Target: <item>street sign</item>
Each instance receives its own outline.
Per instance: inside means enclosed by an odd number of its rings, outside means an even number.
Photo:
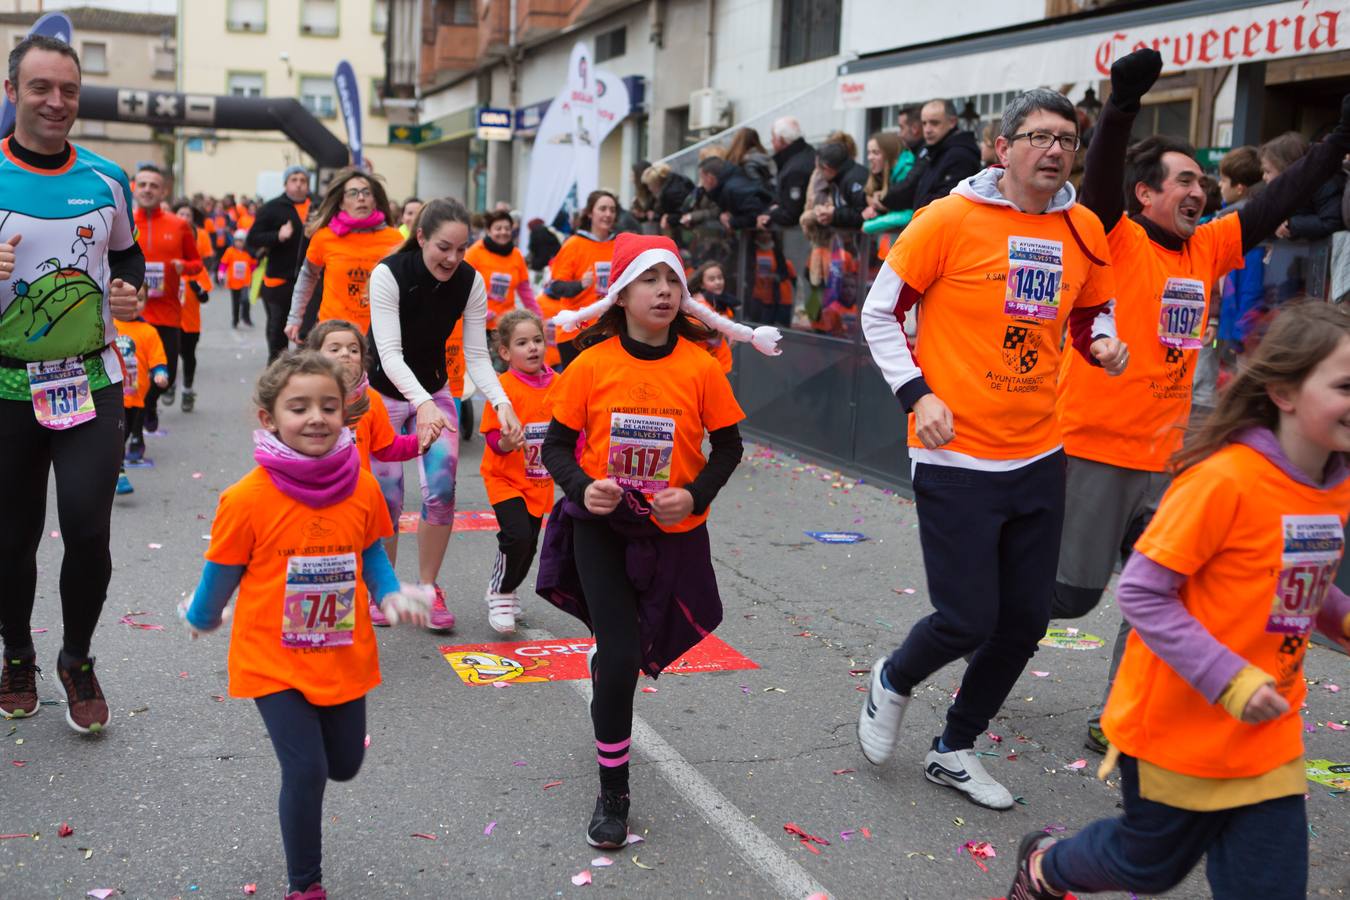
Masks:
[[[509,141],[513,138],[514,110],[508,109],[482,107],[477,112],[477,138],[486,141]]]

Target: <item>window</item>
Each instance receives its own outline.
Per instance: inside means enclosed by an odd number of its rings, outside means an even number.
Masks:
[[[233,97],[254,98],[262,97],[264,92],[264,75],[260,73],[241,73],[236,72],[228,74],[226,94]]]
[[[389,0],[374,0],[372,7],[372,31],[377,34],[386,34],[388,30],[389,16]]]
[[[1156,134],[1174,137],[1190,142],[1191,138],[1192,116],[1192,101],[1187,99],[1144,105],[1136,118],[1132,131],[1131,142]]]
[[[300,81],[300,100],[305,109],[318,118],[333,118],[336,114],[337,104],[336,89],[331,76],[301,76]]]
[[[227,0],[227,29],[234,31],[262,32],[266,30],[266,0]]]
[[[787,67],[836,55],[839,49],[842,0],[779,0],[781,17],[780,30],[779,67]]]
[[[597,35],[595,43],[595,62],[600,63],[624,55],[626,51],[626,27],[620,27]]]
[[[81,67],[84,72],[95,74],[107,73],[108,69],[107,54],[107,43],[99,42],[83,41],[80,46]]]
[[[475,8],[475,0],[438,0],[437,15],[437,23],[443,25],[470,26],[477,24]]]
[[[152,47],[152,62],[153,74],[158,77],[175,75],[176,67],[176,56],[174,50],[163,46]]]
[[[338,0],[302,0],[301,13],[301,31],[303,35],[329,37],[339,35]]]

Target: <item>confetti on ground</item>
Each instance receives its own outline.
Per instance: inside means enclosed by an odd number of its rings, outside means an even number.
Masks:
[[[832,774],[836,776],[840,775],[856,773],[856,769],[846,768],[844,769],[833,770]]]
[[[147,544],[149,549],[154,550],[162,549],[163,545],[159,543],[152,542]]]
[[[572,883],[577,886],[592,885],[592,876],[589,870],[583,870],[570,878]]]
[[[864,838],[865,839],[870,840],[872,836],[871,832],[869,828],[864,826],[859,830]]]
[[[57,830],[58,836],[63,838],[68,837],[74,834],[74,829],[66,823],[64,822],[59,825]]]
[[[195,472],[190,476],[194,479],[200,479],[203,477],[203,473],[199,472]]]
[[[93,889],[87,892],[86,896],[96,898],[96,900],[106,900],[110,897],[122,892],[114,888],[104,888],[102,889]]]
[[[969,853],[972,859],[982,871],[988,872],[988,868],[982,860],[995,857],[996,853],[992,845],[986,841],[972,841],[967,842],[958,849],[958,854],[964,851]]]
[[[863,533],[851,532],[805,531],[805,535],[821,543],[830,544],[852,544],[866,541],[867,537]]]
[[[16,833],[12,834],[0,834],[0,840],[33,838],[35,834],[29,833]]]
[[[1042,829],[1042,831],[1047,834],[1063,833],[1067,830],[1066,826],[1059,824],[1051,824]]]
[[[1036,677],[1047,677],[1051,674],[1046,671],[1037,671],[1033,670],[1032,674]]]
[[[427,833],[413,833],[409,836],[431,841],[439,840],[435,834]]]
[[[904,595],[912,595],[916,593],[916,590],[912,588],[906,588],[902,589],[893,589],[896,593]]]
[[[518,767],[522,767],[527,765],[526,761],[521,760],[513,761],[512,765]]]
[[[134,621],[134,617],[148,615],[146,611],[138,611],[134,612],[129,612],[119,618],[118,623],[137,629],[151,631],[164,631],[164,626],[160,624],[151,624]]]
[[[76,848],[84,853],[84,859],[87,860],[91,859],[94,851],[90,848],[86,848],[82,847],[81,848]]]
[[[1085,759],[1079,759],[1066,765],[1066,768],[1076,770],[1080,770],[1086,767],[1087,763]]]
[[[594,867],[600,868],[612,866],[614,862],[610,857],[600,856],[591,861],[590,865]]]
[[[1343,724],[1336,722],[1327,722],[1326,725],[1329,728],[1335,731],[1343,731],[1347,730],[1347,726]]]
[[[783,825],[784,831],[799,838],[800,844],[812,853],[819,855],[820,851],[815,845],[828,846],[830,842],[824,839],[806,832],[799,826],[794,823],[790,822]]]
[[[60,532],[55,530],[50,532],[50,538],[56,539],[60,537]]]
[[[12,760],[11,765],[15,767],[23,767],[27,765],[27,761],[23,760]]]
[[[371,744],[371,738],[369,734],[366,734],[364,738],[364,747],[369,748]]]
[[[483,834],[486,836],[490,836],[493,832],[497,824],[497,821],[491,821],[485,828]]]
[[[564,783],[561,781],[552,781],[543,785],[543,790],[547,790],[557,786],[559,786]]]
[[[631,858],[632,862],[638,867],[647,870],[651,870],[655,868],[642,862],[635,853]]]
[[[645,686],[641,688],[641,692],[646,693],[657,693],[658,689],[654,687],[649,686]]]
[[[630,833],[627,837],[626,845],[631,845],[645,842],[645,838],[639,835]]]
[[[250,896],[256,894],[257,890],[257,886],[256,883],[250,883],[243,885],[243,893]]]

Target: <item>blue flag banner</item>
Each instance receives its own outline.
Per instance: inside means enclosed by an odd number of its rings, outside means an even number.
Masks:
[[[353,164],[359,168],[364,168],[361,109],[358,84],[354,70],[349,61],[343,60],[338,63],[334,78],[339,103],[348,137],[348,142]]]
[[[69,18],[64,13],[53,12],[42,15],[30,29],[28,36],[40,35],[57,38],[73,46],[73,27]],[[13,131],[15,120],[15,111],[7,96],[0,96],[0,136],[7,136]]]

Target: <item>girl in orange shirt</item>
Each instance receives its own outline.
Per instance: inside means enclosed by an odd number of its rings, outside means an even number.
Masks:
[[[182,309],[180,346],[179,351],[183,366],[183,384],[181,408],[184,413],[192,413],[195,406],[195,392],[193,388],[197,364],[196,351],[199,342],[201,329],[201,305],[209,301],[212,282],[208,268],[204,267],[194,275],[184,274],[179,280],[179,297]],[[196,223],[200,214],[189,203],[183,203],[175,209],[175,214],[192,226],[200,250],[204,233]]]
[[[617,217],[617,198],[609,191],[597,190],[590,193],[580,218],[579,230],[566,240],[549,264],[550,280],[545,289],[546,294],[559,300],[564,311],[574,311],[591,304],[606,296],[610,285],[614,242],[613,228]],[[555,335],[562,368],[570,363],[580,351],[574,342],[579,327],[585,324],[583,319],[570,326],[557,328]]]
[[[1124,816],[1095,822],[1071,839],[1058,841],[1038,831],[1023,838],[1011,898],[1046,898],[1100,891],[1167,892],[1207,855],[1207,875],[1214,898],[1302,898],[1307,894],[1308,840],[1302,706],[1307,691],[1302,663],[1313,628],[1350,650],[1350,599],[1334,585],[1350,501],[1350,312],[1326,302],[1307,302],[1283,308],[1256,354],[1224,392],[1206,424],[1176,459],[1178,474],[1122,574],[1117,592],[1121,612],[1133,627],[1101,724],[1112,746],[1099,776],[1121,763]]]
[[[356,775],[363,759],[366,728],[365,695],[380,682],[377,652],[366,603],[367,595],[379,597],[389,619],[425,623],[429,598],[397,581],[380,539],[392,533],[387,510],[375,478],[361,467],[351,433],[343,424],[345,377],[333,362],[311,352],[283,356],[262,374],[254,394],[261,429],[254,433],[256,469],[221,493],[202,577],[190,603],[184,601],[179,611],[194,635],[219,628],[230,596],[238,590],[228,658],[230,695],[254,699],[281,763],[280,818],[292,900],[322,900],[321,845],[322,798],[327,780],[348,781]]]
[[[534,296],[524,256],[512,241],[513,221],[509,212],[500,209],[485,214],[485,232],[482,238],[468,249],[464,260],[483,276],[488,294],[488,332],[497,330],[499,318],[515,308],[517,295],[524,307],[537,315],[542,314]],[[493,344],[493,335],[489,333],[489,344]]]
[[[699,302],[709,309],[729,319],[734,318],[733,310],[740,303],[735,297],[725,292],[726,283],[724,272],[720,264],[714,261],[704,263],[695,271],[689,282],[689,289],[695,301]],[[722,368],[723,372],[729,374],[733,363],[731,350],[726,339],[715,333],[704,346]]]
[[[497,537],[499,547],[486,594],[490,627],[505,635],[514,632],[520,607],[517,589],[526,576],[535,555],[543,517],[553,505],[554,486],[541,457],[543,441],[549,425],[546,396],[556,374],[545,363],[545,341],[542,322],[536,314],[523,310],[513,310],[502,315],[495,335],[497,353],[509,367],[499,380],[523,426],[523,433],[515,440],[504,435],[495,412],[489,405],[485,410],[481,429],[488,445],[479,468],[500,529]]]
[[[222,254],[220,266],[224,276],[222,280],[231,293],[231,308],[232,328],[237,328],[241,320],[246,327],[252,327],[250,312],[249,290],[258,261],[246,250],[247,232],[242,230],[235,232],[232,245]]]
[[[586,835],[592,847],[615,848],[625,845],[629,805],[628,768],[633,699],[639,667],[653,677],[720,624],[721,608],[705,523],[710,503],[738,465],[743,450],[737,424],[744,416],[720,367],[702,348],[712,329],[753,341],[765,353],[776,353],[777,329],[765,327],[754,331],[714,313],[690,297],[677,247],[670,239],[624,233],[615,240],[612,285],[604,301],[557,319],[564,328],[586,320],[597,322],[578,337],[582,351],[550,389],[552,418],[541,453],[546,468],[566,495],[550,516],[538,575],[537,593],[589,625],[595,635],[592,714],[601,788]],[[706,433],[713,449],[706,460],[701,448]],[[586,433],[578,462],[578,437]]]

